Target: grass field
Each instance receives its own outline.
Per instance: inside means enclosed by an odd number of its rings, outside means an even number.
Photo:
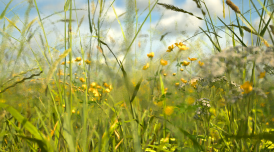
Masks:
[[[145,17],[141,19],[137,17],[143,12],[136,7],[137,0],[127,0],[126,5],[126,12],[118,15],[113,4],[115,0],[108,3],[104,0],[87,0],[88,7],[85,11],[88,21],[89,35],[81,35],[81,27],[84,18],[77,15],[81,9],[75,5],[75,0],[65,0],[61,12],[54,12],[47,17],[42,18],[36,0],[28,0],[24,19],[20,19],[16,13],[11,17],[6,15],[12,12],[10,5],[15,2],[11,0],[4,6],[0,16],[0,66],[0,151],[80,151],[155,152],[205,151],[216,152],[237,151],[241,152],[246,151],[262,152],[274,150],[274,78],[274,52],[272,34],[274,34],[273,9],[273,1],[263,0],[260,6],[254,4],[252,0],[244,0],[249,2],[250,8],[249,12],[244,12],[230,0],[220,0],[229,12],[222,11],[237,18],[235,22],[225,23],[223,18],[218,17],[213,20],[204,0],[193,0],[193,5],[202,11],[202,16],[169,4],[163,3],[158,0],[148,0]],[[181,41],[167,42],[164,37],[169,33],[162,33],[157,38],[159,42],[166,46],[161,54],[153,47],[151,36],[154,30],[150,30],[148,42],[139,39],[143,26],[146,21],[151,23],[151,14],[157,6],[167,10],[185,14],[206,22],[206,29],[200,28],[196,34],[189,38],[191,45]],[[107,28],[103,25],[106,18],[105,13],[111,9],[115,12],[112,20],[120,25],[122,38],[121,42],[105,33],[112,27]],[[207,55],[201,51],[201,45],[206,43],[201,39],[191,41],[198,35],[202,35],[211,42],[212,53]],[[246,19],[245,14],[255,12],[260,17],[259,28],[255,28],[251,21]],[[62,22],[64,31],[54,30],[50,31],[44,30],[49,26],[55,26],[53,22]],[[232,45],[228,47],[221,46],[219,41],[221,32],[226,33],[228,43]],[[60,21],[51,21],[51,25],[44,23],[52,16],[61,14],[64,18]],[[250,33],[252,41],[250,45],[243,41],[244,33]],[[32,9],[36,11],[37,17],[30,21],[29,16]],[[51,42],[50,33],[56,33],[56,42]],[[222,23],[222,28],[215,25],[216,19]],[[178,36],[185,40],[185,35],[178,32]],[[267,20],[263,19],[265,15],[272,16]],[[59,33],[63,33],[64,37],[57,37]],[[146,46],[151,48],[148,53]],[[121,49],[117,53],[117,46]],[[268,33],[270,38],[265,38]],[[34,49],[35,45],[39,50]]]

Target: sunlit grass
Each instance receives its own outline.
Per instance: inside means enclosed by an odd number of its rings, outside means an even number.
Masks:
[[[194,1],[203,14],[203,18],[175,6],[154,1],[148,1],[148,13],[139,26],[141,12],[137,8],[137,0],[127,1],[127,13],[118,15],[112,1],[109,7],[105,1],[88,1],[88,12],[89,36],[81,36],[81,27],[84,20],[77,17],[78,10],[75,5],[75,1],[69,0],[64,1],[64,37],[53,44],[48,44],[48,37],[43,20],[40,15],[40,11],[35,0],[28,2],[29,6],[26,11],[24,23],[16,17],[5,17],[11,1],[7,5],[0,17],[2,21],[0,52],[1,73],[0,80],[0,151],[122,151],[254,151],[270,151],[274,149],[274,132],[273,93],[274,55],[272,41],[273,28],[269,21],[264,23],[263,17],[265,13],[271,14],[265,2],[261,3],[263,8],[259,9],[250,1],[253,6],[251,10],[257,12],[260,19],[259,29],[255,29],[251,23],[245,18],[244,13],[232,1],[228,0],[224,4],[232,12],[225,12],[236,16],[237,22],[228,24],[218,17],[226,29],[226,33],[233,47],[224,47],[220,45],[219,34],[215,31],[220,28],[214,25],[206,5],[203,1]],[[207,30],[200,27],[200,31],[212,44],[214,52],[206,57],[201,50],[201,44],[206,43],[199,39],[190,44],[180,41],[168,42],[163,40],[168,33],[161,36],[160,40],[165,46],[162,52],[152,48],[152,31],[150,31],[148,44],[138,38],[144,24],[149,16],[151,21],[151,13],[156,6],[186,14],[205,21]],[[119,42],[110,35],[106,35],[103,31],[110,30],[103,27],[106,12],[111,7],[115,14],[115,19],[120,25],[123,41]],[[250,46],[243,42],[243,31],[251,33],[257,37],[257,43]],[[35,6],[38,17],[28,22],[31,5]],[[36,53],[30,44],[35,40],[39,49]],[[20,33],[21,39],[15,39],[14,30]],[[114,45],[119,45],[121,52],[114,51]],[[18,20],[25,25],[20,29],[17,25]],[[265,33],[269,33],[271,40],[265,40]],[[31,27],[38,23],[37,29],[32,32]],[[145,51],[146,44],[150,46],[149,50]],[[72,13],[75,13],[76,19],[72,19]],[[120,19],[125,14],[125,22]],[[201,5],[205,7],[207,11],[202,10]],[[38,35],[41,43],[36,40]],[[241,20],[245,26],[240,25]],[[72,21],[76,23],[74,28]]]

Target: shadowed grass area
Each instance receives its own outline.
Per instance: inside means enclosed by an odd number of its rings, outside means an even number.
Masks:
[[[217,17],[213,21],[205,2],[201,0],[193,0],[193,4],[202,12],[202,16],[169,4],[161,3],[157,0],[147,0],[147,7],[142,10],[137,9],[137,0],[126,0],[126,12],[119,14],[114,5],[115,0],[107,1],[103,0],[93,1],[87,0],[87,9],[79,8],[74,0],[65,0],[63,9],[42,18],[36,0],[24,2],[28,4],[24,17],[24,21],[20,20],[21,15],[7,16],[8,12],[13,12],[14,7],[10,9],[11,0],[1,13],[0,44],[0,151],[94,151],[147,152],[166,151],[272,151],[274,147],[273,79],[274,69],[274,52],[272,36],[273,32],[273,1],[258,2],[262,6],[257,6],[250,0],[250,11],[244,12],[230,0],[223,1],[223,7],[228,7],[229,13],[223,9],[223,14],[235,15],[236,20],[227,24],[223,18]],[[194,34],[189,36],[185,31],[177,31],[180,38],[189,37],[184,41],[175,41],[169,44],[168,40],[171,32],[167,31],[158,31],[157,26],[162,19],[163,14],[154,28],[152,28],[152,13],[157,7],[194,17],[206,22],[206,30],[201,27]],[[260,19],[258,29],[244,15],[255,11]],[[119,24],[121,39],[109,34],[115,21]],[[233,45],[229,47],[220,46],[221,39],[220,32],[225,32],[227,44]],[[150,28],[149,35],[142,34],[143,26],[149,20]],[[155,45],[155,38],[164,46],[165,53],[161,53]],[[244,32],[251,34],[251,46],[244,42]],[[214,51],[209,55],[202,52],[202,44]],[[35,10],[38,16],[29,22],[31,9]],[[89,34],[83,34],[82,26],[87,23]],[[50,17],[59,15],[63,18],[52,22]],[[63,24],[64,31],[57,30],[56,23]],[[107,13],[112,9],[114,18],[107,18]],[[52,44],[52,33],[56,35],[56,40]],[[211,42],[212,46],[207,45],[203,38]],[[271,17],[266,22],[264,18],[266,14]],[[87,14],[79,16],[79,11],[83,11]],[[214,24],[218,19],[222,26]],[[184,42],[193,39],[189,45]],[[145,12],[144,18],[139,17]],[[256,42],[252,42],[255,35]],[[83,20],[87,16],[87,22]],[[269,38],[265,38],[268,32]]]

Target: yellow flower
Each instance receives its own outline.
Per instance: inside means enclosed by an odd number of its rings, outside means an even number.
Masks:
[[[191,61],[194,61],[198,59],[196,58],[189,58],[189,57],[187,58]]]
[[[161,65],[164,66],[168,64],[169,63],[165,60],[161,59],[160,62]]]
[[[261,107],[265,107],[265,103],[261,103],[260,105]]]
[[[65,63],[66,62],[62,62],[61,65],[64,65]]]
[[[198,62],[200,66],[203,66],[204,64],[205,63],[200,61]]]
[[[181,41],[179,44],[177,43],[174,44],[181,50],[185,50],[189,49],[189,48],[185,46]]]
[[[113,89],[112,85],[109,85],[109,89],[112,90]]]
[[[269,122],[266,122],[266,125],[269,125]]]
[[[264,78],[266,73],[267,72],[261,72],[259,76],[259,78]]]
[[[152,53],[148,53],[147,55],[149,58],[153,58],[154,56],[154,52],[150,52]]]
[[[184,66],[188,66],[190,63],[191,62],[184,61],[180,63]]]
[[[167,51],[165,52],[170,52],[174,49],[174,45],[172,44],[173,45],[169,46]]]
[[[81,57],[76,57],[75,61],[78,62],[82,60]]]
[[[105,81],[103,84],[107,89],[109,86]]]
[[[97,97],[99,96],[99,93],[97,89],[94,89],[93,92],[94,96]]]
[[[162,75],[167,76],[167,74],[165,73]]]
[[[160,107],[163,105],[163,101],[159,101],[161,102],[154,102],[154,104]]]
[[[82,84],[82,88],[84,91],[87,87],[87,85],[86,84]]]
[[[184,80],[182,77],[181,80],[183,83],[187,83],[187,80]]]
[[[251,92],[253,88],[252,89],[252,84],[248,81],[246,82],[242,85],[239,87],[245,91],[243,93],[247,94],[247,93]]]
[[[91,62],[92,61],[86,60],[85,59],[86,64],[90,64]]]
[[[95,87],[96,86],[96,82],[92,82],[90,85],[91,87]]]
[[[106,88],[108,89],[105,89],[106,94],[107,93],[110,93],[110,89]]]
[[[93,88],[90,88],[89,87],[88,92],[92,92],[93,90]]]
[[[149,68],[149,63],[147,63],[143,68],[143,70],[145,70]]]
[[[82,83],[86,81],[85,80],[84,78],[79,78],[79,79]]]
[[[73,115],[75,112],[74,108],[72,111]]]
[[[184,71],[184,69],[180,68],[180,71]]]
[[[5,103],[6,101],[7,100],[1,99],[0,98],[0,103]]]
[[[170,106],[167,106],[164,110],[165,114],[167,115],[171,115],[174,111],[174,107]]]
[[[176,86],[179,86],[179,83],[175,83]]]
[[[175,74],[177,73],[173,73],[173,76],[177,75]]]
[[[193,97],[189,96],[186,101],[187,101],[188,106],[189,105],[192,105],[195,101],[195,99]]]

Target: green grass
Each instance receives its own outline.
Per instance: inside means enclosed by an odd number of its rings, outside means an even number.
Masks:
[[[236,22],[225,23],[223,18],[217,17],[223,26],[215,26],[213,21],[205,3],[201,0],[192,2],[202,11],[203,17],[175,6],[154,1],[148,1],[147,13],[143,21],[139,17],[144,13],[137,9],[137,0],[126,1],[126,13],[117,14],[113,5],[116,0],[112,0],[109,7],[105,1],[86,1],[89,5],[87,14],[88,18],[89,36],[82,36],[81,26],[84,18],[79,19],[77,14],[83,9],[76,8],[74,0],[65,0],[63,11],[54,13],[47,17],[41,18],[39,9],[35,0],[29,1],[23,22],[15,12],[13,17],[8,18],[6,14],[14,11],[8,7],[14,1],[10,0],[0,16],[1,23],[0,66],[0,151],[108,151],[133,152],[150,151],[269,151],[274,149],[273,76],[274,72],[274,56],[273,45],[271,18],[266,22],[262,18],[267,13],[272,14],[266,0],[260,1],[261,9],[250,0],[250,11],[243,12],[231,5],[224,4],[229,10],[229,17],[236,14]],[[186,46],[178,42],[166,43],[167,32],[158,38],[167,47],[162,50],[171,50],[160,54],[156,51],[148,56],[144,55],[145,42],[138,38],[145,23],[150,16],[150,24],[155,5],[161,7],[198,18],[206,22],[206,29],[201,29],[188,39],[193,39],[198,35],[202,35],[212,42],[212,48],[199,38]],[[53,44],[49,44],[48,39],[50,32],[58,31],[45,31],[45,22],[49,17],[60,13],[64,18],[64,37]],[[104,32],[110,30],[103,25],[106,19],[106,12],[111,8],[115,13],[112,22],[118,22],[121,29],[122,41],[118,42],[110,36],[111,44],[106,43],[108,38]],[[251,23],[243,15],[255,11],[260,18],[259,28],[255,29]],[[252,41],[250,46],[243,41],[244,31],[257,36],[256,44]],[[232,44],[231,48],[220,46],[220,37],[218,31],[226,32],[227,44]],[[157,31],[150,29],[149,40],[150,52],[153,52],[153,38]],[[213,52],[208,58],[201,50],[201,44],[207,45]],[[32,6],[36,9],[38,17],[30,21],[28,20]],[[120,45],[123,58],[119,59],[114,49],[113,45]],[[35,48],[28,42],[36,42],[39,49]],[[270,36],[270,40],[264,40],[267,32]],[[17,26],[19,22],[23,25],[21,29]],[[16,32],[20,32],[20,37],[16,38]],[[178,35],[181,39],[187,35]],[[146,63],[140,62],[146,57]],[[41,43],[38,42],[37,35],[40,39]],[[192,54],[190,50],[197,50]],[[32,30],[35,24],[37,29]],[[76,18],[72,19],[74,13]],[[204,10],[199,6],[204,6]]]

